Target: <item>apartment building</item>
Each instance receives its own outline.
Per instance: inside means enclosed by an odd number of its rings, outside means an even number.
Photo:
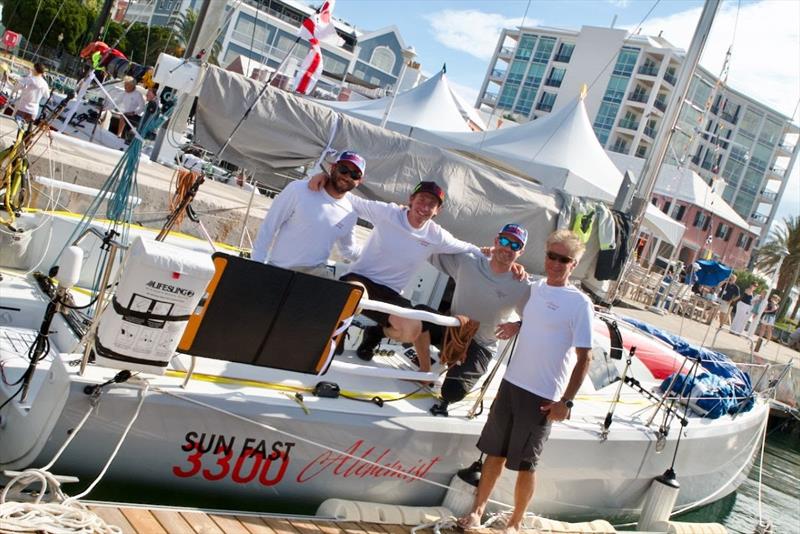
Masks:
[[[277,68],[291,51],[292,57],[288,61],[287,72],[301,63],[308,51],[308,44],[302,40],[294,46],[302,20],[314,12],[310,6],[296,0],[227,0],[226,17],[230,14],[230,22],[220,35],[221,51],[218,58],[221,66],[226,66],[237,60],[246,66],[248,58],[253,60],[253,66]],[[397,86],[405,58],[413,57],[413,48],[407,47],[396,27],[392,26],[368,33],[361,31],[344,21],[335,18],[334,25],[342,43],[338,45],[321,42],[323,58],[323,73],[316,88],[337,95],[341,87],[348,86],[372,95]],[[150,21],[154,25],[168,25],[174,23],[178,16],[190,9],[199,10],[203,0],[129,0],[125,20],[146,22]],[[414,86],[419,80],[419,64],[413,64],[402,78],[402,88]]]
[[[659,36],[628,35],[625,30],[584,26],[578,31],[544,27],[529,27],[503,30],[475,104],[479,109],[522,122],[544,117],[573,99],[584,83],[590,86],[585,103],[598,139],[607,151],[644,158],[649,155],[665,114],[685,52]],[[754,99],[729,87],[722,87],[715,76],[699,67],[691,82],[667,156],[668,163],[680,162],[699,173],[709,184],[717,174],[727,181],[722,196],[750,226],[762,241],[766,236],[786,187],[790,171],[797,158],[799,129],[789,118]]]

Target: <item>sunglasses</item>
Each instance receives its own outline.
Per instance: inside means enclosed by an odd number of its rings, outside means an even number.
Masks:
[[[549,260],[555,261],[559,262],[563,264],[568,264],[574,261],[574,258],[562,255],[551,251],[547,251],[546,255]]]
[[[350,176],[353,180],[357,181],[361,179],[362,175],[360,171],[356,169],[351,169],[345,165],[340,165],[336,167],[338,173],[346,176]]]
[[[498,237],[498,242],[501,246],[509,248],[514,251],[520,251],[524,246],[520,243],[503,236]]]

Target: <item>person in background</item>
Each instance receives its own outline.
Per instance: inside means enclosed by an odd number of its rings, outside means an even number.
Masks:
[[[552,423],[568,418],[576,395],[588,372],[591,360],[593,307],[589,298],[569,282],[569,276],[577,265],[585,247],[576,234],[568,230],[558,230],[547,238],[545,254],[545,278],[531,285],[531,294],[524,308],[521,323],[509,327],[509,335],[519,332],[518,341],[478,442],[478,448],[486,455],[476,496],[470,512],[458,520],[458,525],[465,530],[479,526],[493,488],[500,476],[504,466],[517,472],[513,511],[507,523],[505,532],[515,534],[521,530],[523,519],[535,490],[535,471]]]
[[[44,77],[46,70],[42,63],[35,63],[31,71],[30,75],[24,77],[17,83],[16,90],[19,94],[15,104],[15,117],[19,117],[27,122],[31,122],[38,117],[40,104],[41,100],[47,97],[50,91],[49,87]]]
[[[764,346],[772,339],[773,329],[775,323],[780,301],[780,295],[774,294],[770,296],[763,313],[761,320],[760,336],[763,340],[756,346],[759,347]]]
[[[135,81],[131,76],[127,76],[123,79],[124,89],[124,93],[116,102],[118,110],[128,121],[120,120],[117,129],[117,136],[122,137],[128,122],[136,128],[139,126],[140,119],[145,110],[145,97],[138,89]]]
[[[735,311],[733,319],[731,323],[730,330],[732,333],[741,334],[744,330],[751,313],[752,307],[752,301],[757,284],[753,283],[745,289],[744,293],[740,297],[735,303]]]
[[[752,303],[751,318],[748,328],[747,333],[749,337],[753,337],[755,334],[758,326],[757,321],[759,314],[767,302],[768,291],[764,288],[758,295],[754,296]]]
[[[731,274],[727,280],[721,284],[719,292],[720,301],[717,314],[721,327],[730,324],[730,315],[732,303],[740,296],[740,290],[736,282],[737,278],[735,274]],[[713,314],[708,320],[708,324],[712,323],[714,318]]]

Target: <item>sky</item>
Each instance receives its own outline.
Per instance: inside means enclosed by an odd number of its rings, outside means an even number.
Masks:
[[[371,31],[394,25],[398,28],[406,46],[414,46],[424,74],[432,75],[446,63],[448,79],[455,89],[470,102],[474,103],[488,68],[501,30],[523,24],[579,30],[582,25],[610,27],[616,16],[615,27],[634,31],[641,27],[641,34],[661,35],[677,47],[688,48],[704,2],[696,0],[336,0],[334,15],[347,21],[363,31]],[[732,47],[728,79],[729,86],[800,122],[800,0],[729,0],[723,2],[717,15],[700,63],[713,74],[720,73],[727,49]],[[800,215],[800,164],[795,164],[776,218]]]

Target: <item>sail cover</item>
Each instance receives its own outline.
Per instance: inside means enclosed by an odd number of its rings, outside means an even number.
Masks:
[[[383,129],[269,86],[223,154],[222,158],[255,173],[256,178],[268,172],[312,164],[329,148],[336,150],[353,149],[366,158],[367,166],[364,182],[356,191],[367,198],[400,203],[406,202],[413,187],[420,180],[435,180],[448,192],[444,208],[437,221],[459,238],[481,245],[490,245],[501,226],[510,222],[521,224],[529,230],[528,252],[520,260],[532,273],[544,273],[543,249],[547,235],[556,227],[559,207],[555,196],[529,180],[450,152]],[[264,84],[210,66],[198,99],[196,118],[196,141],[206,149],[215,153],[224,144],[251,102],[255,99]],[[575,276],[581,278],[593,271],[597,250],[596,239],[592,239]]]

